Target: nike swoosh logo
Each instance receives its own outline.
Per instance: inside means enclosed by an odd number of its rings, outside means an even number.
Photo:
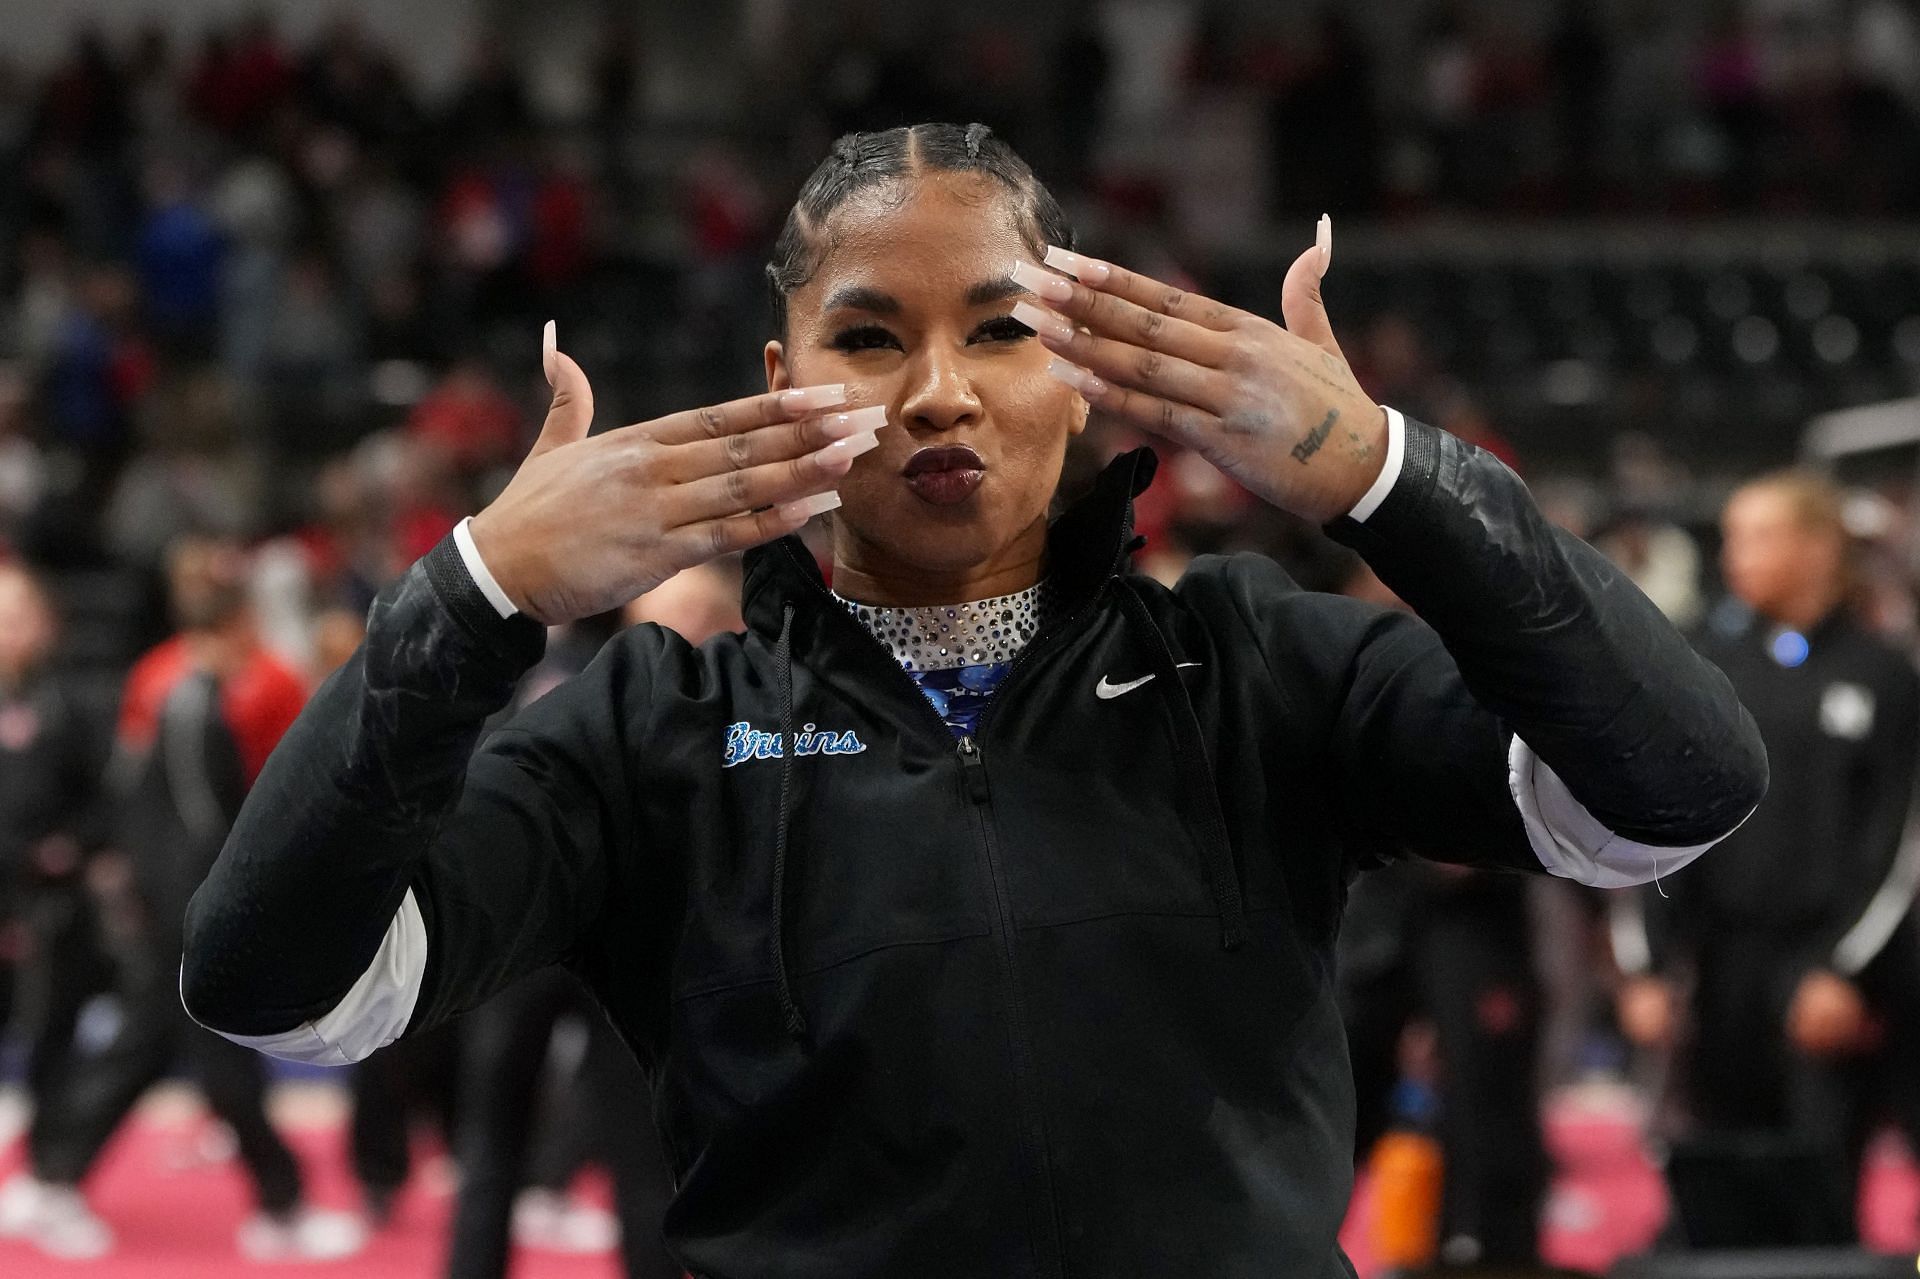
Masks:
[[[1142,686],[1156,678],[1156,674],[1152,673],[1120,684],[1113,684],[1104,674],[1096,685],[1095,693],[1098,698],[1105,700],[1115,698]],[[1200,666],[1197,662],[1177,663],[1176,669]]]

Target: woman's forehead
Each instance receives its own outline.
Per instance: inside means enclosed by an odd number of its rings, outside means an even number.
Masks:
[[[822,257],[811,277],[792,299],[802,307],[817,307],[849,287],[887,292],[905,303],[963,302],[967,292],[984,279],[1003,277],[1014,258],[1032,256],[1022,234],[1015,196],[997,180],[977,174],[928,174],[856,192],[825,220]]]

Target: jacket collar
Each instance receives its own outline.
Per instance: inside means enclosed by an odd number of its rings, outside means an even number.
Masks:
[[[1048,577],[1062,616],[1078,612],[1123,565],[1133,539],[1133,499],[1150,484],[1157,466],[1156,454],[1144,446],[1118,456],[1099,473],[1090,491],[1067,508],[1054,522],[1048,531]],[[809,551],[797,536],[791,535],[747,552],[744,563],[743,615],[750,629],[765,635],[779,634],[784,608],[789,603],[801,608],[825,598],[825,583]]]

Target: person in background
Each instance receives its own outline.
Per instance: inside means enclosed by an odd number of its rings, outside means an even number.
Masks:
[[[623,1263],[629,1279],[677,1279],[681,1272],[661,1243],[661,1220],[671,1193],[666,1160],[649,1114],[647,1082],[584,986],[569,973],[556,969],[528,975],[462,1019],[455,1149],[462,1174],[447,1273],[450,1279],[500,1279],[507,1271],[510,1239],[569,1248],[571,1240],[600,1240],[607,1233],[596,1212],[565,1193],[575,1157],[552,1157],[548,1145],[603,1158],[613,1173]],[[623,625],[651,622],[673,629],[692,644],[741,627],[738,564],[728,560],[685,569],[629,603],[619,617]],[[535,701],[583,669],[607,636],[589,620],[553,629],[546,658],[523,677],[513,710]],[[555,1026],[571,1016],[584,1024],[587,1036],[572,1091],[580,1104],[548,1107],[549,1120],[585,1131],[537,1133],[538,1100]],[[412,1041],[405,1040],[367,1060],[370,1065]],[[538,1141],[543,1157],[530,1157]]]
[[[18,564],[0,564],[0,1033],[10,1028],[27,1042],[27,1094],[38,1106],[69,1070],[80,1008],[102,982],[102,966],[83,880],[85,857],[97,847],[101,812],[96,802],[105,740],[70,687],[49,670],[58,632],[55,610],[36,576]]]
[[[1543,995],[1535,967],[1537,949],[1528,898],[1533,883],[1519,876],[1480,873],[1460,867],[1408,862],[1361,875],[1352,883],[1337,952],[1342,1007],[1356,1087],[1356,1160],[1364,1160],[1399,1117],[1394,1112],[1408,1032],[1421,1019],[1431,1023],[1439,1071],[1437,1125],[1444,1166],[1440,1222],[1440,1259],[1447,1264],[1537,1265],[1539,1221],[1551,1171],[1541,1126],[1538,1075]],[[1402,610],[1406,606],[1358,556],[1348,557],[1340,594]]]
[[[730,558],[685,569],[629,603],[623,611],[623,623],[628,626],[652,622],[668,628],[696,645],[715,635],[739,631],[745,628],[740,609],[741,572],[738,560]]]
[[[1839,490],[1818,474],[1789,471],[1765,475],[1738,489],[1724,510],[1722,568],[1733,599],[1710,619],[1699,648],[1726,672],[1777,764],[1768,798],[1714,856],[1660,888],[1616,903],[1613,944],[1626,980],[1618,1000],[1622,1029],[1642,1047],[1679,1045],[1683,1103],[1694,1127],[1693,1144],[1724,1184],[1737,1151],[1771,1151],[1772,1198],[1765,1173],[1738,1196],[1695,1199],[1676,1181],[1685,1233],[1696,1246],[1843,1243],[1854,1237],[1856,1179],[1867,1138],[1883,1116],[1877,1102],[1891,1100],[1910,1136],[1920,1136],[1920,1111],[1914,1101],[1920,950],[1909,917],[1918,865],[1902,838],[1910,816],[1920,735],[1920,678],[1905,655],[1866,632],[1849,610],[1849,543]]]
[[[245,558],[237,544],[217,539],[186,538],[168,556],[170,594],[180,632],[137,662],[128,680],[110,775],[118,827],[117,851],[96,860],[94,882],[108,893],[121,1022],[110,1044],[80,1064],[36,1112],[28,1140],[30,1167],[0,1187],[0,1234],[22,1235],[48,1254],[73,1260],[103,1256],[113,1248],[113,1232],[90,1209],[78,1187],[145,1090],[178,1064],[189,1065],[213,1110],[234,1130],[260,1209],[241,1226],[237,1244],[249,1260],[315,1260],[351,1256],[365,1240],[357,1217],[305,1207],[301,1172],[265,1114],[266,1074],[259,1057],[191,1024],[175,996],[186,902],[207,872],[253,779],[305,700],[301,677],[260,646],[245,592]]]
[[[452,1149],[455,1127],[454,1090],[458,1072],[458,1032],[447,1026],[379,1053],[353,1067],[350,1089],[352,1107],[348,1138],[350,1165],[361,1190],[366,1219],[372,1228],[383,1229],[393,1221],[402,1191],[415,1169],[411,1139],[415,1119],[425,1119],[435,1127],[445,1148]],[[365,635],[364,614],[333,604],[319,610],[307,619],[310,682],[316,687],[348,660]]]

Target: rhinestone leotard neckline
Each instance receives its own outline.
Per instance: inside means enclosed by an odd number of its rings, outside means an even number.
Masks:
[[[1007,663],[1034,638],[1040,627],[1045,582],[1016,593],[970,603],[915,607],[889,607],[864,604],[836,595],[858,621],[885,646],[908,673]]]

